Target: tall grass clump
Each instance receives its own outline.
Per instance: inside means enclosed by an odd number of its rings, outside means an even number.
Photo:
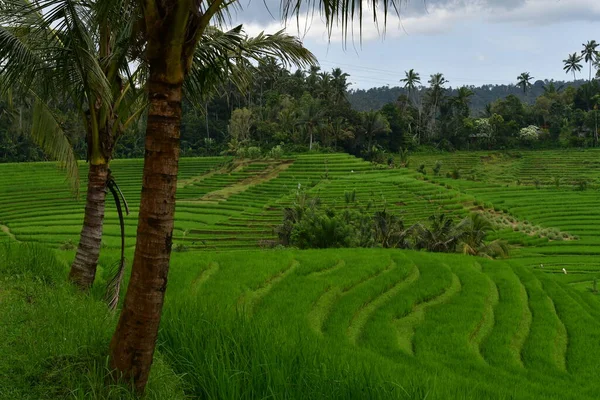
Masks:
[[[66,265],[59,261],[51,250],[34,245],[8,244],[0,244],[0,279],[2,283],[0,294],[0,393],[0,399],[39,399],[62,398],[85,399],[130,399],[137,398],[127,386],[110,384],[107,357],[108,345],[116,323],[115,317],[101,300],[80,293],[66,281],[67,271]],[[147,395],[149,399],[183,398],[179,385],[179,379],[167,368],[158,355]]]
[[[183,376],[185,393],[193,398],[232,400],[273,398],[282,399],[392,399],[425,398],[430,390],[431,381],[422,385],[412,384],[405,388],[383,372],[383,368],[368,367],[364,360],[342,351],[333,351],[321,340],[313,336],[299,325],[297,329],[283,324],[279,325],[265,319],[257,318],[250,319],[243,315],[191,305],[188,297],[178,305],[171,305],[164,315],[160,337],[161,353],[167,355],[170,365]]]

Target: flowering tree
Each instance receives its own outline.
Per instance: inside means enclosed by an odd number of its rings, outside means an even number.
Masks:
[[[519,138],[523,141],[531,142],[539,139],[540,129],[540,128],[534,125],[529,125],[529,126],[521,129],[519,133]]]

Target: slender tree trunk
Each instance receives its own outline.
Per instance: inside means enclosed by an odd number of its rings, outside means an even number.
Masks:
[[[208,104],[208,100],[205,104],[205,115],[207,138],[210,139],[209,124]]]
[[[94,281],[101,245],[103,223],[105,208],[106,187],[108,174],[108,166],[106,163],[97,165],[90,163],[89,166],[87,195],[84,220],[79,243],[75,259],[70,269],[69,279],[79,287],[84,290],[90,289]]]
[[[182,88],[181,84],[169,84],[160,79],[161,74],[152,74],[148,84],[150,105],[147,125],[142,190],[137,232],[137,240],[131,275],[124,303],[117,328],[110,344],[111,367],[125,379],[132,379],[138,391],[143,391],[148,378],[157,337],[167,280],[171,250],[179,153]]]
[[[598,143],[598,118],[597,114],[598,110],[596,108],[594,113],[595,115],[595,123],[594,142],[594,147],[597,147]],[[597,107],[596,105],[595,107]]]

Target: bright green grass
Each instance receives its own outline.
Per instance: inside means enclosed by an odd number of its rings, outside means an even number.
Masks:
[[[116,323],[116,315],[108,311],[104,303],[91,297],[83,296],[66,283],[67,266],[57,259],[52,251],[38,246],[10,243],[0,244],[0,279],[2,283],[0,291],[0,399],[56,399],[60,398],[85,399],[132,399],[137,398],[125,386],[106,384],[110,371],[107,366],[106,351]],[[164,362],[164,357],[157,353],[146,396],[151,399],[184,399],[181,380]]]
[[[238,185],[276,164],[264,159],[233,169],[223,157],[182,159],[174,238],[178,251],[173,256],[157,360],[160,379],[152,382],[159,399],[181,396],[220,399],[288,398],[555,399],[598,399],[597,366],[600,331],[600,296],[591,291],[594,279],[600,278],[600,213],[596,204],[600,177],[599,151],[463,153],[412,156],[410,169],[381,169],[347,154],[297,155],[288,169],[238,190]],[[333,207],[343,207],[345,194],[354,191],[360,204],[399,213],[409,225],[441,212],[460,218],[477,208],[519,220],[519,230],[503,228],[489,236],[514,244],[509,260],[489,260],[457,255],[376,249],[334,249],[318,251],[258,250],[259,242],[275,239],[273,229],[281,220],[281,208],[292,204],[298,185]],[[41,299],[29,306],[25,290],[6,304],[0,288],[0,308],[10,323],[0,328],[1,335],[23,335],[24,324],[14,316],[64,313],[51,323],[43,319],[31,332],[58,333],[50,351],[35,352],[36,342],[27,335],[16,351],[26,355],[20,360],[7,348],[11,365],[28,365],[25,377],[40,376],[40,388],[27,386],[24,378],[5,378],[13,398],[37,398],[50,385],[44,367],[63,354],[68,365],[64,379],[49,375],[62,387],[76,388],[75,398],[119,398],[120,388],[114,393],[101,390],[107,342],[115,322],[99,302],[109,267],[118,259],[119,227],[113,203],[108,203],[98,279],[89,301],[79,303],[80,298],[61,284],[49,289],[45,280],[32,286]],[[0,242],[35,242],[55,250],[60,263],[50,268],[53,282],[63,276],[75,250],[57,250],[70,242],[76,246],[83,216],[83,199],[73,200],[59,170],[51,163],[0,165]],[[111,168],[131,205],[132,214],[126,218],[127,258],[132,260],[141,174],[141,160],[116,160]],[[534,229],[576,235],[578,240],[559,241],[527,234]],[[15,270],[1,272],[19,287],[32,278],[15,278]],[[585,175],[592,182],[586,191],[577,190],[576,181]],[[443,162],[441,176],[433,177],[431,169],[437,159]],[[444,177],[455,168],[460,168],[461,180]],[[414,170],[422,163],[428,168],[425,178]],[[225,198],[211,198],[213,191],[233,193]],[[34,276],[44,277],[49,272],[36,266]],[[58,338],[64,333],[72,340],[64,346]],[[25,251],[18,259],[33,265]],[[47,308],[60,301],[70,308]],[[48,397],[61,397],[54,387]]]

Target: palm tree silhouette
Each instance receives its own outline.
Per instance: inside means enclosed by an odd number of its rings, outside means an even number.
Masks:
[[[595,40],[591,40],[586,43],[582,44],[584,48],[583,49],[581,54],[584,59],[589,65],[589,81],[591,81],[591,77],[592,65],[594,61],[598,58],[598,53],[596,49],[599,45]]]
[[[531,76],[529,72],[522,72],[517,78],[517,86],[520,86],[525,94],[527,93],[528,89],[532,87],[531,80],[535,79],[533,78],[535,77]]]
[[[421,83],[420,77],[419,73],[415,72],[414,69],[410,69],[410,70],[405,72],[405,77],[399,81],[404,83],[404,87],[408,89],[409,99],[412,93],[413,94],[416,89],[417,85]]]
[[[578,53],[574,53],[569,55],[567,59],[563,60],[564,64],[565,64],[563,68],[567,74],[572,72],[574,77],[574,82],[576,78],[576,77],[575,73],[581,71],[582,67],[580,63],[583,57],[577,54]]]

